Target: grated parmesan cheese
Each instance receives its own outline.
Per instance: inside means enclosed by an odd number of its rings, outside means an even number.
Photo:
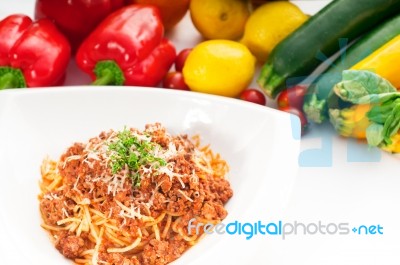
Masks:
[[[153,149],[149,151],[149,155],[166,162],[162,166],[158,161],[140,165],[137,173],[139,174],[141,179],[150,177],[152,181],[163,178],[156,178],[157,176],[166,175],[172,183],[176,179],[179,183],[182,189],[177,191],[187,200],[193,203],[193,199],[188,196],[184,191],[186,187],[184,180],[185,175],[175,171],[176,164],[174,160],[181,156],[189,156],[184,159],[191,159],[197,168],[191,170],[191,174],[188,176],[191,183],[197,184],[199,180],[198,172],[212,173],[212,168],[209,160],[203,152],[189,144],[186,137],[179,136],[174,138],[159,124],[148,125],[143,132],[130,128],[129,133],[140,142],[151,143],[153,140],[153,133],[162,133],[168,144],[164,147],[156,143]],[[131,189],[131,172],[127,164],[118,172],[113,174],[110,168],[112,157],[117,152],[110,150],[109,145],[114,144],[118,142],[118,132],[111,130],[105,133],[103,139],[96,137],[89,140],[83,147],[83,155],[72,155],[64,159],[63,169],[69,161],[80,160],[90,168],[93,169],[98,167],[102,169],[100,175],[94,176],[86,175],[83,179],[79,175],[73,186],[74,190],[79,191],[78,187],[83,181],[89,189],[89,193],[95,192],[97,186],[93,183],[100,182],[106,184],[107,194],[111,195],[115,197],[118,193],[127,189]],[[155,188],[150,198],[145,199],[142,195],[134,197],[132,196],[133,203],[128,207],[116,200],[117,204],[121,210],[118,214],[123,219],[123,223],[126,224],[126,218],[152,219],[152,217],[141,214],[140,210],[140,206],[150,209],[153,205],[155,192],[161,187],[162,182],[158,183],[156,181]],[[133,144],[129,151],[133,154],[140,155]],[[78,204],[85,205],[90,204],[90,200],[85,198]],[[56,198],[46,194],[45,198],[52,200]],[[108,216],[112,217],[112,208]],[[174,139],[179,141],[174,143]]]

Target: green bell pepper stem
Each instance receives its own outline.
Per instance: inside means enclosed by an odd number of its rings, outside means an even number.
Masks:
[[[91,84],[93,85],[101,86],[112,85],[123,85],[125,81],[125,78],[123,73],[121,69],[115,61],[109,60],[104,60],[106,61],[101,61],[97,63],[95,67],[94,72],[96,76],[96,80]]]
[[[0,90],[4,89],[15,88],[25,88],[26,84],[25,79],[21,70],[12,68],[10,67],[0,67]]]

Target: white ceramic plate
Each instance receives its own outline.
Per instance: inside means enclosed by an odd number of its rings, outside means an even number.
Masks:
[[[246,257],[254,255],[254,259],[265,257],[262,261],[254,264],[290,265],[294,264],[323,265],[400,265],[400,225],[400,215],[398,210],[400,203],[400,186],[399,167],[400,155],[395,156],[375,149],[369,149],[364,143],[339,137],[328,123],[321,126],[312,126],[311,131],[301,139],[297,173],[291,176],[296,179],[287,209],[282,207],[283,216],[272,211],[260,211],[256,218],[248,219],[260,219],[268,215],[264,220],[271,221],[283,220],[289,222],[296,220],[300,222],[348,222],[355,225],[383,225],[385,235],[371,236],[319,236],[299,235],[291,237],[284,241],[261,237],[256,240],[234,242],[231,237],[229,242],[240,246],[224,249],[216,255],[214,251],[203,251],[213,239],[204,242],[207,246],[200,245],[192,250],[215,256],[235,260],[230,264],[250,264],[251,261],[245,262],[238,257],[243,253],[241,244],[254,244],[254,251],[243,256]],[[27,241],[23,238],[10,237],[15,231],[4,232],[4,227],[0,225],[0,248],[1,264],[24,264],[31,253],[25,245],[32,242],[48,244],[47,239],[34,238],[22,247],[14,243]],[[187,15],[168,35],[178,50],[196,45],[202,39]],[[35,0],[0,0],[0,18],[12,13],[33,14]],[[90,81],[87,75],[78,70],[71,60],[65,85],[77,85],[88,84]],[[315,13],[331,0],[296,0],[292,1],[310,15]],[[25,217],[24,222],[33,227],[38,225]],[[274,100],[268,100],[268,106],[275,106]],[[52,254],[51,249],[48,255],[59,256],[56,252]],[[2,184],[1,192],[7,188]],[[40,265],[49,258],[47,255]],[[4,106],[0,100],[0,110]],[[30,135],[29,127],[25,134]],[[86,130],[93,129],[86,125]],[[257,86],[254,80],[252,86]],[[90,130],[87,135],[93,135]],[[7,203],[13,203],[8,198]],[[216,251],[222,249],[219,245]],[[276,210],[279,206],[271,207]]]
[[[160,122],[173,134],[201,135],[203,143],[210,143],[213,149],[224,157],[231,167],[229,178],[234,191],[234,196],[227,205],[229,213],[227,222],[235,220],[243,222],[257,220],[280,214],[288,200],[296,170],[299,142],[293,138],[293,131],[298,131],[299,121],[281,112],[238,100],[195,93],[152,88],[108,87],[68,87],[62,88],[16,90],[0,91],[0,180],[1,186],[0,199],[1,235],[0,240],[2,264],[70,264],[53,247],[46,232],[41,228],[37,196],[40,176],[39,170],[42,159],[48,155],[56,160],[65,149],[75,141],[84,141],[104,130],[112,129],[122,129],[125,125],[143,129],[146,123]],[[175,264],[213,264],[218,261],[233,264],[244,264],[238,260],[259,264],[267,252],[259,250],[267,244],[257,244],[258,240],[247,240],[242,236],[228,236],[210,235],[184,255]]]

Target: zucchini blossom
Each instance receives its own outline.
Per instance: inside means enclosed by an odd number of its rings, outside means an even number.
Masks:
[[[333,90],[328,99],[328,105],[330,121],[338,133],[343,136],[361,139],[366,139],[370,146],[376,146],[386,151],[396,153],[400,152],[400,92],[385,79],[370,71],[359,70],[345,70],[342,75],[342,81],[335,85]]]

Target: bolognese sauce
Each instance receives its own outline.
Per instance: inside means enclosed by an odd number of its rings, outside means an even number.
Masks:
[[[56,247],[61,254],[79,264],[113,264],[117,265],[158,264],[167,264],[178,258],[190,247],[198,242],[204,234],[204,230],[193,234],[187,231],[189,220],[194,219],[199,222],[219,222],[226,217],[227,212],[224,206],[234,193],[225,177],[229,166],[219,155],[212,152],[209,146],[200,147],[198,138],[191,139],[186,135],[170,135],[160,123],[146,125],[143,131],[133,128],[126,128],[121,131],[109,131],[103,132],[84,143],[73,143],[57,162],[46,158],[41,167],[42,180],[40,184],[41,192],[39,196],[40,210],[43,220],[42,227],[50,232]]]

